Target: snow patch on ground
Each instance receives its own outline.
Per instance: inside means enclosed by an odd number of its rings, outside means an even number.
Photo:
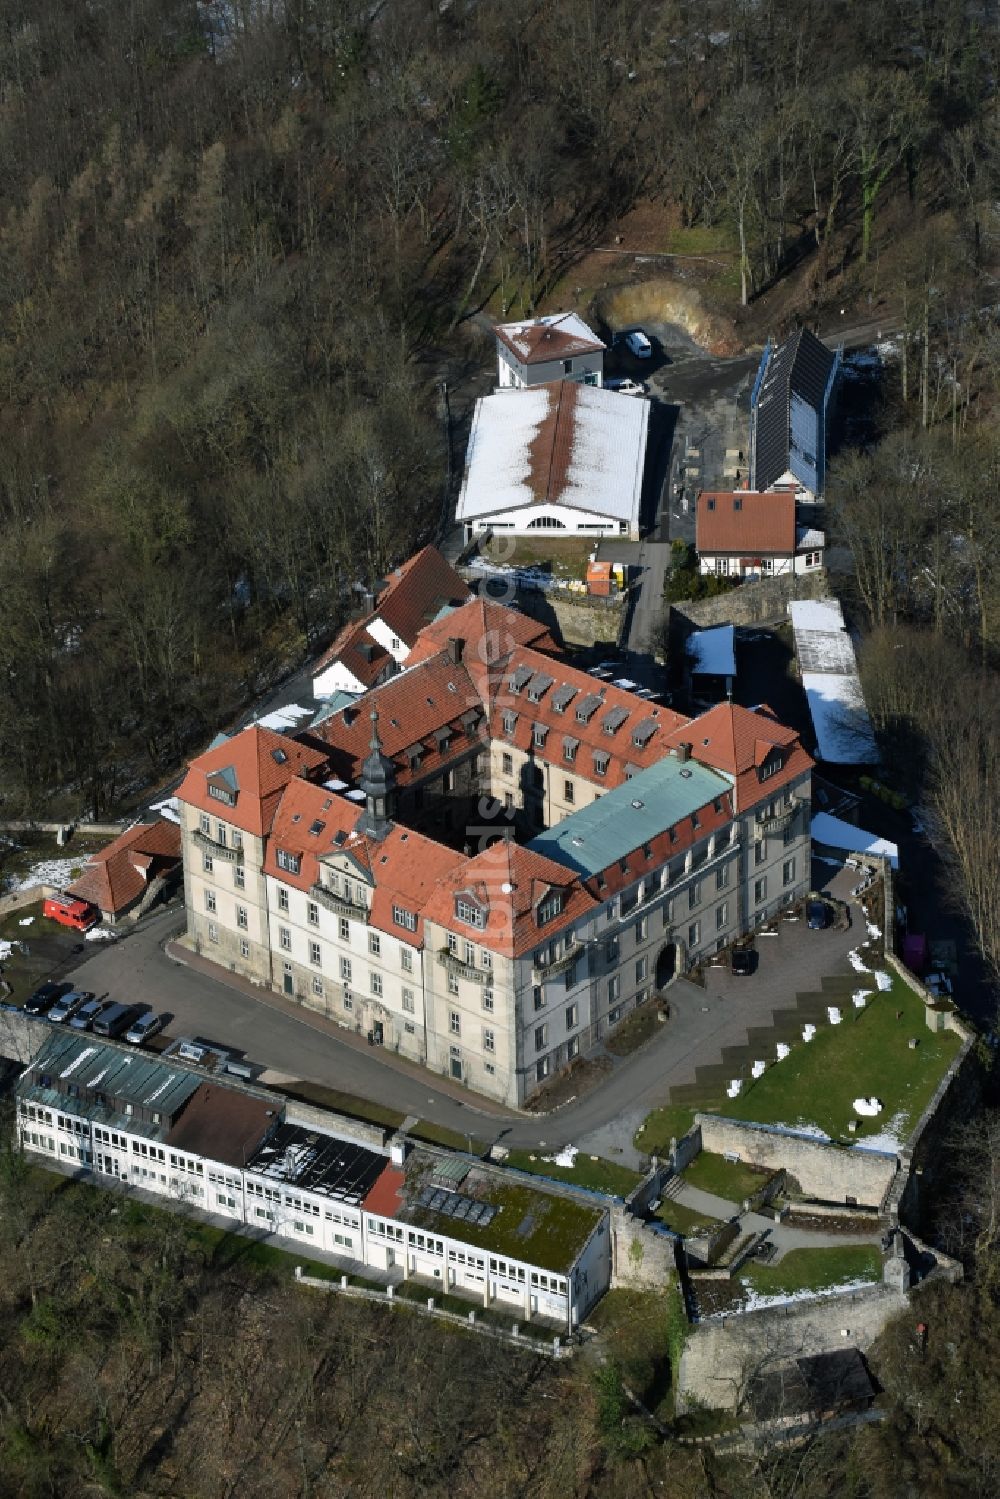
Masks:
[[[824,1143],[830,1143],[830,1136],[817,1126],[811,1123],[801,1121],[793,1125],[782,1123],[775,1124],[771,1127],[778,1130],[784,1130],[797,1135],[806,1136]]]
[[[742,1300],[740,1310],[746,1312],[759,1310],[771,1307],[847,1294],[867,1288],[876,1282],[860,1279],[855,1279],[832,1286],[815,1290],[803,1290],[787,1293],[762,1294],[748,1287]],[[728,1313],[720,1313],[714,1315],[725,1315]]]
[[[874,975],[878,989],[883,992],[891,989],[892,985],[892,979],[888,972],[883,971],[876,971]]]
[[[29,926],[33,924],[35,917],[27,917],[19,920],[18,924],[21,926]]]
[[[74,858],[56,859],[42,861],[32,867],[24,876],[12,877],[7,886],[8,890],[14,892],[49,884],[62,888],[72,880],[74,870],[78,870],[84,861],[83,855]]]
[[[117,941],[117,935],[111,928],[95,927],[85,933],[85,940],[90,942],[107,941]]]
[[[26,951],[23,943],[16,940],[5,940],[0,940],[0,962],[8,961],[12,957],[15,950]]]
[[[890,1154],[896,1153],[902,1148],[904,1131],[908,1118],[903,1112],[899,1112],[883,1124],[877,1134],[869,1135],[853,1143],[852,1147],[855,1151]]]
[[[867,973],[871,972],[862,958],[858,949],[851,949],[848,954],[848,959],[854,969],[860,973]]]
[[[545,1162],[566,1168],[573,1168],[578,1154],[578,1148],[572,1145],[567,1145],[554,1155],[541,1157]]]
[[[867,921],[867,928],[868,934],[871,938],[876,939],[881,938],[882,934],[881,928],[875,922]]]

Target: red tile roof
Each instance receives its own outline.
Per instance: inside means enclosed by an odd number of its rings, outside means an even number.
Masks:
[[[665,736],[689,721],[684,716],[661,704],[652,703],[561,662],[553,662],[530,648],[517,648],[510,656],[501,676],[490,718],[490,736],[496,740],[510,742],[536,759],[610,789],[627,780],[626,766],[644,769],[662,759],[666,746]],[[528,695],[528,682],[515,694],[510,681],[517,671],[554,679],[535,703]],[[585,723],[577,719],[577,709],[588,699],[600,699]],[[563,712],[557,711],[556,703],[561,687],[575,689]],[[608,755],[606,772],[601,776],[594,768],[594,755]],[[578,741],[574,761],[565,759],[564,740]],[[505,732],[505,715],[517,714],[513,735]],[[547,729],[543,746],[534,744],[535,726]],[[637,730],[645,743],[637,744],[633,737]],[[618,725],[611,731],[604,725],[613,722]]]
[[[181,856],[180,826],[165,819],[152,823],[136,824],[98,852],[90,856],[80,876],[68,889],[68,893],[90,902],[103,912],[115,914],[128,908],[145,893],[150,880],[179,863]]]
[[[795,497],[791,491],[756,492],[752,491],[704,492],[698,496],[696,512],[696,550],[703,555],[725,554],[794,556],[796,546]]]
[[[470,940],[507,956],[518,956],[539,946],[592,909],[596,903],[573,872],[565,867],[511,841],[500,840],[440,879],[423,912],[426,918],[452,930],[456,928],[455,899],[466,892],[485,912],[485,926],[467,928]],[[559,916],[539,927],[535,915],[539,902],[553,888],[564,892],[564,904]]]
[[[470,590],[459,575],[434,547],[428,545],[394,572],[377,598],[375,608],[363,617],[344,626],[328,649],[312,667],[314,676],[338,659],[365,686],[372,686],[395,658],[368,633],[369,624],[379,619],[409,648],[415,643],[422,629],[449,603],[461,604],[470,598]]]
[[[327,765],[327,755],[314,746],[305,744],[257,725],[253,725],[193,760],[177,793],[178,799],[253,835],[261,836],[268,831],[281,793],[290,781],[303,776],[315,779]],[[233,806],[209,795],[208,780],[214,773],[223,777],[221,784],[235,782],[236,800]]]
[[[388,1163],[365,1198],[362,1206],[364,1211],[386,1218],[395,1217],[403,1202],[403,1189],[406,1180],[405,1173]]]
[[[370,910],[370,925],[418,946],[422,939],[422,909],[436,882],[464,863],[462,855],[418,832],[395,823],[382,840],[373,840],[356,828],[364,807],[322,787],[298,780],[287,786],[276,812],[266,847],[264,873],[306,893],[320,878],[320,858],[339,853],[353,861],[374,886]],[[402,926],[394,920],[393,906],[401,907],[418,918],[414,931]],[[299,871],[296,875],[278,864],[278,849],[300,858]]]
[[[690,743],[692,758],[734,776],[736,783],[736,808],[743,813],[760,801],[769,800],[777,789],[804,773],[815,763],[802,746],[795,732],[779,723],[767,708],[752,710],[732,703],[721,703],[668,735],[669,744]],[[776,746],[783,751],[783,764],[778,772],[761,781],[759,771]]]
[[[407,660],[408,667],[437,654],[446,649],[450,640],[462,641],[462,661],[483,700],[488,701],[502,675],[503,665],[517,645],[527,645],[551,655],[561,655],[560,647],[546,625],[484,596],[478,596],[425,629]]]

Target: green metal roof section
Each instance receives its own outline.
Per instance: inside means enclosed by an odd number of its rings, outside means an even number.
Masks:
[[[177,1112],[199,1087],[202,1079],[195,1074],[175,1068],[143,1052],[125,1053],[88,1035],[58,1032],[47,1038],[18,1083],[18,1094],[60,1110],[101,1122],[124,1118],[123,1105],[154,1110],[166,1119]],[[56,1085],[59,1080],[76,1083],[82,1097],[73,1098],[59,1092]],[[128,1129],[156,1135],[159,1127],[145,1126],[134,1115],[128,1119]],[[103,1105],[82,1096],[100,1091],[108,1101]],[[43,1076],[51,1080],[47,1086],[42,1083]]]
[[[689,759],[685,764],[672,756],[668,756],[534,838],[526,847],[589,878],[659,834],[731,790],[731,778]]]

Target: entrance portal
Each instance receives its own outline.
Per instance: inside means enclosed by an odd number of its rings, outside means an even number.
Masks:
[[[677,976],[678,964],[678,954],[676,944],[672,942],[665,945],[660,952],[656,962],[655,977],[656,988],[661,991]]]
[[[383,1023],[377,1020],[372,1023],[372,1036],[373,1044],[381,1046],[384,1040],[384,1034]]]

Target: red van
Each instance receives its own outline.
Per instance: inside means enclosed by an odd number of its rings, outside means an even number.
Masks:
[[[42,915],[65,926],[81,931],[85,931],[97,924],[101,918],[97,909],[86,901],[63,894],[59,894],[45,898]]]

